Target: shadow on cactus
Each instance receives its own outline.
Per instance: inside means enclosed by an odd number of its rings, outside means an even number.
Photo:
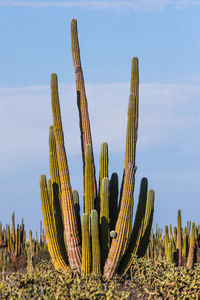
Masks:
[[[81,65],[77,28],[77,23],[74,18],[71,23],[71,35],[72,53],[76,84],[77,100],[79,114],[83,165],[84,211],[81,222],[80,213],[79,196],[77,191],[72,191],[66,153],[65,150],[58,91],[57,74],[51,74],[51,91],[53,122],[49,134],[49,150],[50,172],[51,180],[47,182],[45,175],[41,175],[40,181],[42,209],[48,249],[55,268],[60,270],[73,269],[86,275],[91,273],[111,278],[117,274],[122,275],[128,272],[135,255],[144,257],[149,241],[152,225],[154,206],[154,190],[148,190],[148,183],[146,178],[142,178],[138,204],[135,218],[132,229],[135,177],[136,168],[135,163],[136,146],[138,131],[139,81],[138,68],[138,59],[134,56],[132,60],[130,94],[128,108],[128,114],[124,171],[120,194],[118,188],[118,175],[113,173],[109,182],[108,173],[108,145],[104,142],[101,147],[100,164],[99,184],[97,189],[92,140],[83,73]]]

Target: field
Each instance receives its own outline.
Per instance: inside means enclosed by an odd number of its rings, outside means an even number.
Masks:
[[[145,258],[135,259],[131,268],[130,275],[121,278],[116,277],[111,280],[107,280],[103,277],[90,275],[85,277],[72,272],[60,272],[55,270],[51,262],[49,261],[48,252],[42,251],[35,258],[35,266],[33,271],[27,273],[26,265],[26,261],[21,261],[21,266],[19,263],[20,271],[11,274],[8,270],[13,270],[13,266],[9,266],[6,272],[10,275],[1,275],[5,277],[0,283],[0,293],[1,299],[200,299],[200,263],[196,264],[192,270],[182,267],[176,267],[168,262],[164,258],[159,258],[154,262]]]

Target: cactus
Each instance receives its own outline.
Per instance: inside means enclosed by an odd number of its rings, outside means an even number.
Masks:
[[[169,259],[169,255],[168,250],[169,238],[168,227],[166,224],[165,229],[164,241],[165,247],[165,256],[167,260]]]
[[[49,253],[52,259],[55,269],[68,269],[68,267],[62,256],[59,245],[58,240],[57,234],[56,233],[55,228],[53,225],[54,221],[52,213],[52,211],[49,199],[47,189],[46,176],[41,174],[40,179],[40,184],[41,200],[43,216],[45,230],[48,247]],[[32,248],[31,244],[29,248]]]
[[[98,214],[96,210],[92,210],[91,213],[91,229],[92,247],[92,270],[93,274],[101,275],[101,259],[100,246],[99,233],[99,229]]]
[[[73,18],[71,25],[72,56],[75,71],[77,98],[80,123],[83,166],[83,189],[84,211],[82,219],[82,235],[81,234],[79,196],[77,191],[72,192],[63,135],[58,91],[57,74],[51,74],[51,88],[52,102],[53,124],[50,128],[49,141],[49,152],[51,185],[49,180],[49,197],[47,191],[46,178],[42,177],[41,192],[41,197],[47,243],[52,259],[55,255],[60,258],[53,262],[57,269],[66,269],[69,265],[63,254],[67,251],[70,267],[82,272],[86,275],[90,273],[100,274],[102,270],[106,278],[114,276],[118,272],[123,275],[128,271],[132,263],[133,255],[144,256],[150,239],[154,208],[154,193],[152,189],[147,193],[147,178],[142,178],[139,200],[134,225],[132,231],[133,195],[135,180],[135,156],[138,126],[139,80],[138,71],[138,58],[132,58],[131,83],[128,112],[126,147],[123,178],[121,188],[120,203],[118,207],[118,177],[116,173],[113,174],[109,183],[108,174],[108,143],[103,143],[101,148],[98,198],[97,195],[94,159],[89,117],[82,69],[81,65],[77,29],[77,22]],[[59,240],[62,235],[62,224],[63,222],[67,248]],[[151,239],[151,252],[154,252],[153,233]],[[80,242],[82,236],[82,254]],[[110,247],[110,237],[113,241]],[[109,195],[109,185],[110,183],[110,198]],[[55,185],[57,194],[55,194]],[[56,211],[60,210],[60,214]]]
[[[127,222],[123,221],[126,220],[130,217],[131,202],[133,197],[134,183],[134,178],[136,169],[133,164],[134,163],[129,163],[126,169],[124,179],[124,184],[122,198],[121,203],[121,207],[115,229],[117,236],[115,239],[113,239],[111,247],[109,252],[108,257],[105,263],[104,270],[104,274],[106,278],[111,277],[115,274],[121,257],[122,256],[125,244],[125,240],[127,232]]]
[[[82,262],[81,271],[86,275],[88,275],[90,273],[91,265],[91,257],[90,242],[89,225],[89,219],[88,214],[84,213],[82,217]]]
[[[110,242],[109,217],[109,182],[108,178],[103,178],[101,188],[100,208],[100,233],[101,253],[101,259],[102,267],[103,267],[108,255],[108,252],[110,248]]]
[[[101,192],[102,182],[103,178],[108,178],[108,160],[109,162],[108,155],[108,144],[105,142],[104,141],[101,145],[100,154],[100,163],[99,180],[99,186],[98,195],[96,200],[95,207],[98,213],[99,215],[100,213],[100,204]]]
[[[94,208],[94,184],[93,179],[92,160],[92,150],[91,145],[86,145],[85,158],[85,185],[84,192],[85,190],[84,199],[84,213],[88,214],[89,228],[89,233],[91,232],[90,227],[90,214],[91,212]]]
[[[177,245],[176,245],[178,252],[178,263],[180,267],[182,264],[182,232],[181,217],[181,211],[179,208],[178,212],[177,221]]]
[[[144,218],[146,205],[147,197],[147,189],[148,183],[147,178],[142,178],[140,188],[139,200],[138,202],[134,224],[131,234],[129,242],[127,248],[124,252],[124,254],[121,260],[118,271],[121,275],[127,272],[131,265],[133,261],[133,255],[136,255],[142,235]]]
[[[75,210],[75,214],[77,222],[78,232],[80,240],[80,242],[82,238],[81,234],[82,234],[81,230],[81,226],[80,211],[79,199],[79,195],[77,190],[73,190],[72,193],[73,193],[73,197]]]
[[[80,124],[81,138],[82,155],[83,161],[83,183],[85,179],[84,177],[85,173],[85,157],[86,145],[89,144],[91,145],[92,153],[92,167],[93,171],[94,193],[94,198],[96,198],[97,194],[95,174],[95,167],[93,153],[92,138],[91,134],[89,116],[88,112],[87,101],[84,82],[83,74],[80,57],[80,52],[78,39],[77,22],[75,19],[72,19],[71,24],[71,40],[72,54],[73,62],[75,73],[76,84],[77,98],[77,102],[79,113]]]
[[[192,225],[190,237],[190,244],[188,257],[187,262],[187,267],[191,269],[192,268],[194,264],[195,252],[195,224],[193,221]]]
[[[64,143],[64,138],[63,134],[61,118],[58,91],[57,78],[56,74],[51,74],[51,90],[52,102],[53,124],[56,143],[57,157],[58,161],[59,171],[61,184],[62,198],[63,220],[65,231],[67,247],[69,261],[71,267],[80,270],[81,264],[81,249],[77,226],[73,201],[73,198],[70,181],[67,160]]]
[[[118,177],[117,173],[113,173],[110,180],[109,184],[110,190],[109,188],[110,193],[109,202],[109,206],[110,224],[110,231],[114,230],[117,221],[118,213]]]

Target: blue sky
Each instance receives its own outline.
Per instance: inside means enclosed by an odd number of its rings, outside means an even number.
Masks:
[[[48,153],[48,130],[52,122],[50,98],[50,74],[56,71],[59,81],[61,105],[66,148],[71,177],[72,188],[79,190],[82,200],[82,169],[79,128],[70,39],[70,23],[72,18],[77,18],[82,63],[86,85],[97,171],[99,163],[99,151],[101,142],[107,141],[109,146],[109,175],[117,171],[121,181],[124,159],[127,112],[131,62],[132,56],[138,56],[140,73],[140,102],[139,133],[136,160],[137,167],[134,212],[137,204],[139,183],[143,175],[149,178],[149,188],[155,188],[155,212],[154,223],[162,227],[166,224],[176,224],[177,209],[181,208],[183,223],[189,220],[199,223],[199,213],[200,145],[199,141],[200,115],[200,39],[198,31],[200,27],[200,1],[166,1],[162,0],[116,1],[0,1],[0,137],[1,141],[0,154],[0,173],[1,201],[0,220],[5,224],[10,222],[14,210],[18,221],[24,216],[26,228],[38,229],[42,215],[40,202],[39,177],[43,172],[49,176]]]

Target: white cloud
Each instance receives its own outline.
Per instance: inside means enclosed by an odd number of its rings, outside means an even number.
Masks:
[[[186,0],[144,0],[122,1],[24,1],[4,0],[0,0],[0,6],[15,7],[20,7],[43,8],[52,8],[50,7],[59,8],[79,8],[95,10],[113,9],[122,10],[145,11],[150,11],[163,9],[167,7],[171,7],[175,9],[180,9],[193,6],[200,6],[200,2],[198,0],[194,1]]]
[[[146,83],[141,85],[140,90],[140,104],[138,150],[142,149],[155,148],[158,146],[171,145],[178,139],[183,143],[191,139],[191,136],[198,136],[198,128],[200,128],[200,106],[199,102],[200,94],[200,87],[196,86],[191,86],[171,84]],[[51,110],[50,89],[48,86],[40,86],[36,87],[16,88],[0,88],[0,139],[3,145],[0,149],[0,157],[3,158],[1,164],[7,164],[13,159],[18,162],[22,159],[40,158],[46,157],[48,152],[48,129],[52,122]],[[93,140],[95,151],[99,151],[101,142],[107,141],[109,146],[110,151],[124,151],[125,145],[129,83],[113,83],[111,84],[88,84],[86,88]],[[76,94],[74,85],[66,84],[61,84],[59,89],[66,148],[68,155],[80,153],[80,138],[78,114],[76,103]],[[194,149],[190,148],[191,144],[184,143],[184,151],[189,153],[195,149],[199,149],[198,140],[194,139],[193,143]]]

